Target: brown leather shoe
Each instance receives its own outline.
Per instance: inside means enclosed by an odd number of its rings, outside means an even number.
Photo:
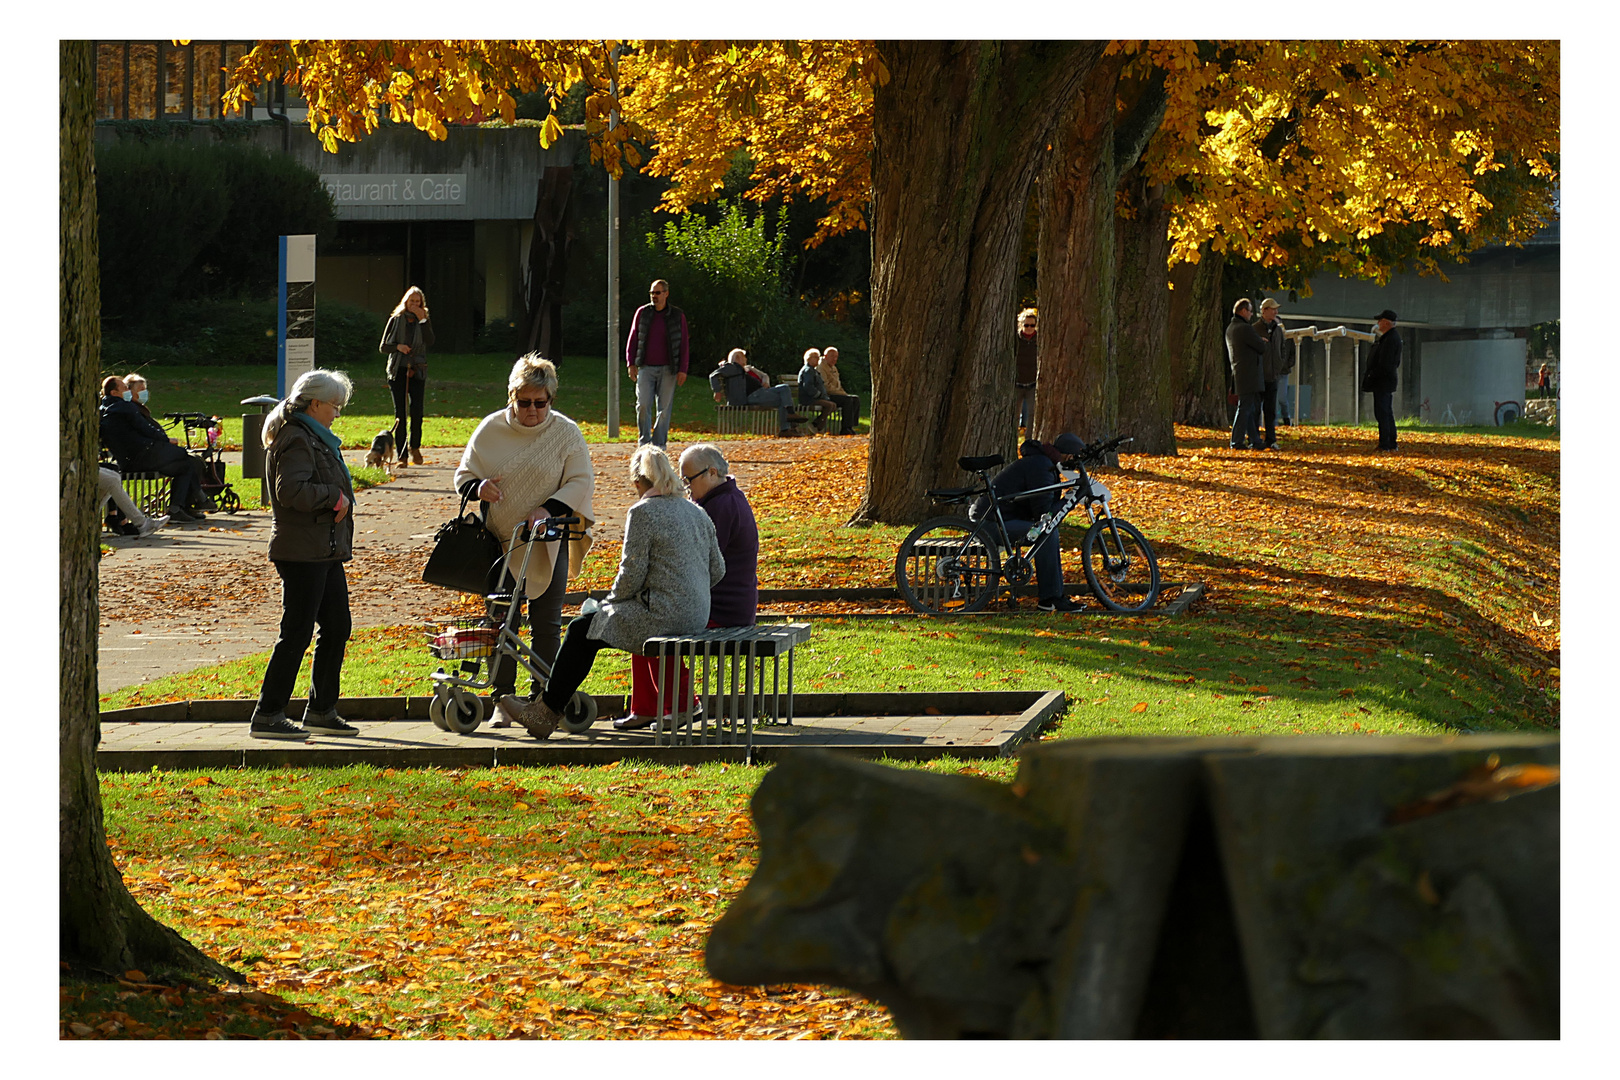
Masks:
[[[546,740],[559,725],[561,716],[542,700],[537,698],[532,701],[520,701],[512,717],[527,730],[535,739]]]
[[[416,447],[412,447],[410,451],[410,456],[413,463],[419,465],[423,464],[423,457],[420,449]]]

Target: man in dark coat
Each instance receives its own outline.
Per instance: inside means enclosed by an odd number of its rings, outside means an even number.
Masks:
[[[98,406],[100,438],[124,472],[151,472],[170,477],[170,504],[167,512],[172,524],[186,524],[202,520],[206,511],[216,510],[217,506],[202,490],[202,465],[200,460],[175,444],[160,425],[142,415],[136,404],[125,395],[130,393],[125,382],[116,376],[109,376],[102,384],[103,396]]]
[[[1368,354],[1366,370],[1362,381],[1361,390],[1372,394],[1374,414],[1379,424],[1379,438],[1377,450],[1396,450],[1396,430],[1393,412],[1393,394],[1397,387],[1397,373],[1401,362],[1402,340],[1395,326],[1397,316],[1393,310],[1386,309],[1377,316],[1378,337]]]
[[[1234,306],[1232,319],[1226,330],[1225,336],[1238,404],[1230,439],[1232,449],[1260,449],[1262,445],[1258,426],[1265,384],[1263,363],[1267,342],[1250,323],[1252,305],[1249,299],[1243,297]]]
[[[1275,299],[1266,298],[1261,305],[1260,320],[1254,324],[1255,328],[1266,340],[1266,348],[1263,358],[1264,385],[1261,404],[1261,415],[1265,431],[1264,449],[1277,450],[1276,429],[1279,378],[1283,375],[1284,353],[1287,342],[1284,325],[1277,316],[1280,305]]]
[[[1020,542],[1040,518],[1057,506],[1057,492],[1038,490],[1059,484],[1062,479],[1057,463],[1065,454],[1054,445],[1045,445],[1035,440],[1027,440],[1021,446],[1019,460],[1001,470],[991,482],[990,489],[1000,507],[1009,539]],[[1063,580],[1059,537],[1053,535],[1034,550],[1033,557],[1037,586],[1037,602],[1040,610],[1052,612],[1070,612],[1082,610],[1082,606],[1067,598]],[[979,520],[991,514],[989,496],[981,496],[970,509],[970,519]]]
[[[650,283],[650,303],[636,309],[627,339],[625,360],[630,377],[636,388],[636,408],[640,445],[653,444],[662,449],[666,446],[675,390],[686,381],[690,364],[690,331],[684,311],[668,302],[670,288],[667,281],[659,279]]]
[[[1019,313],[1019,326],[1015,341],[1015,399],[1018,403],[1019,425],[1026,433],[1031,430],[1037,375],[1037,311],[1033,308],[1027,308]]]

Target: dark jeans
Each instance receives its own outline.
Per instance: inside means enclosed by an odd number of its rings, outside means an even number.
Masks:
[[[340,675],[351,624],[347,583],[343,561],[305,562],[271,560],[282,582],[283,612],[278,637],[267,667],[258,702],[258,713],[267,714],[284,711],[290,698],[315,626],[319,626],[311,672],[310,707],[318,712],[334,708],[340,693]]]
[[[182,448],[172,443],[156,443],[129,463],[129,470],[137,472],[153,472],[171,478],[170,507],[188,508],[203,503],[204,495],[201,485],[202,461]]]
[[[589,673],[597,655],[602,649],[611,647],[607,642],[589,637],[589,628],[593,615],[579,615],[570,622],[557,655],[551,678],[541,698],[552,709],[562,712]]]
[[[793,408],[793,388],[786,385],[775,385],[754,390],[745,399],[748,405],[771,405],[776,407],[778,412],[778,426],[780,431],[787,432],[791,426],[788,418]]]
[[[1032,423],[1035,398],[1035,384],[1024,386],[1020,384],[1015,384],[1015,397],[1018,403],[1019,426],[1028,430]]]
[[[1378,449],[1396,449],[1396,430],[1393,412],[1393,391],[1385,392],[1374,391],[1372,395],[1373,399],[1373,411],[1379,425]]]
[[[549,665],[557,655],[561,633],[561,615],[567,583],[568,552],[565,544],[559,543],[551,582],[542,594],[527,600],[527,612],[532,648]],[[496,661],[492,676],[492,697],[496,699],[515,690],[517,667],[515,660],[502,657]],[[500,591],[511,591],[512,576],[504,570],[504,560],[499,575],[503,581]],[[521,607],[525,602],[524,595],[516,593],[513,602]]]
[[[396,453],[399,460],[404,461],[408,459],[408,448],[421,448],[425,387],[425,377],[415,372],[407,379],[403,369],[397,377],[388,381],[393,400],[395,420],[393,431]],[[409,441],[407,441],[407,415],[409,420]]]
[[[1038,600],[1048,600],[1065,596],[1065,591],[1062,576],[1060,543],[1058,536],[1050,536],[1042,539],[1040,546],[1035,549],[1034,556]],[[1022,539],[1033,525],[1030,521],[1007,518],[1004,522],[1010,539],[1017,540]]]
[[[849,435],[854,434],[860,415],[860,405],[858,397],[851,395],[837,395],[829,394],[829,399],[835,403],[841,410],[841,426],[840,435]]]
[[[1270,446],[1276,444],[1276,425],[1278,398],[1278,382],[1267,382],[1262,393],[1261,409],[1265,436],[1265,445]]]
[[[1233,424],[1229,445],[1240,448],[1250,446],[1258,448],[1260,444],[1259,422],[1263,392],[1254,392],[1239,395],[1237,412]]]

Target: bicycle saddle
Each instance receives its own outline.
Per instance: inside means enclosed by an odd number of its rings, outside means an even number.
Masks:
[[[985,471],[1003,464],[1004,459],[1000,454],[974,457],[960,457],[958,463],[962,469],[971,472],[978,472]]]

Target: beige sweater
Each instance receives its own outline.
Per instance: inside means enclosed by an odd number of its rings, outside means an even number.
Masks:
[[[830,366],[823,364],[818,366],[818,370],[822,376],[827,392],[832,395],[843,396],[848,396],[841,383],[836,366]]]
[[[523,566],[524,545],[509,545],[514,526],[552,497],[570,506],[587,531],[594,522],[592,503],[594,475],[588,448],[578,426],[569,418],[552,410],[541,424],[531,428],[520,425],[509,407],[485,417],[471,437],[452,480],[458,492],[469,479],[496,480],[503,497],[490,506],[489,528],[508,550],[507,567],[515,576]],[[550,583],[557,543],[539,543],[530,554],[524,593],[531,598],[540,595]],[[569,544],[569,576],[576,576],[592,542],[589,534]]]

